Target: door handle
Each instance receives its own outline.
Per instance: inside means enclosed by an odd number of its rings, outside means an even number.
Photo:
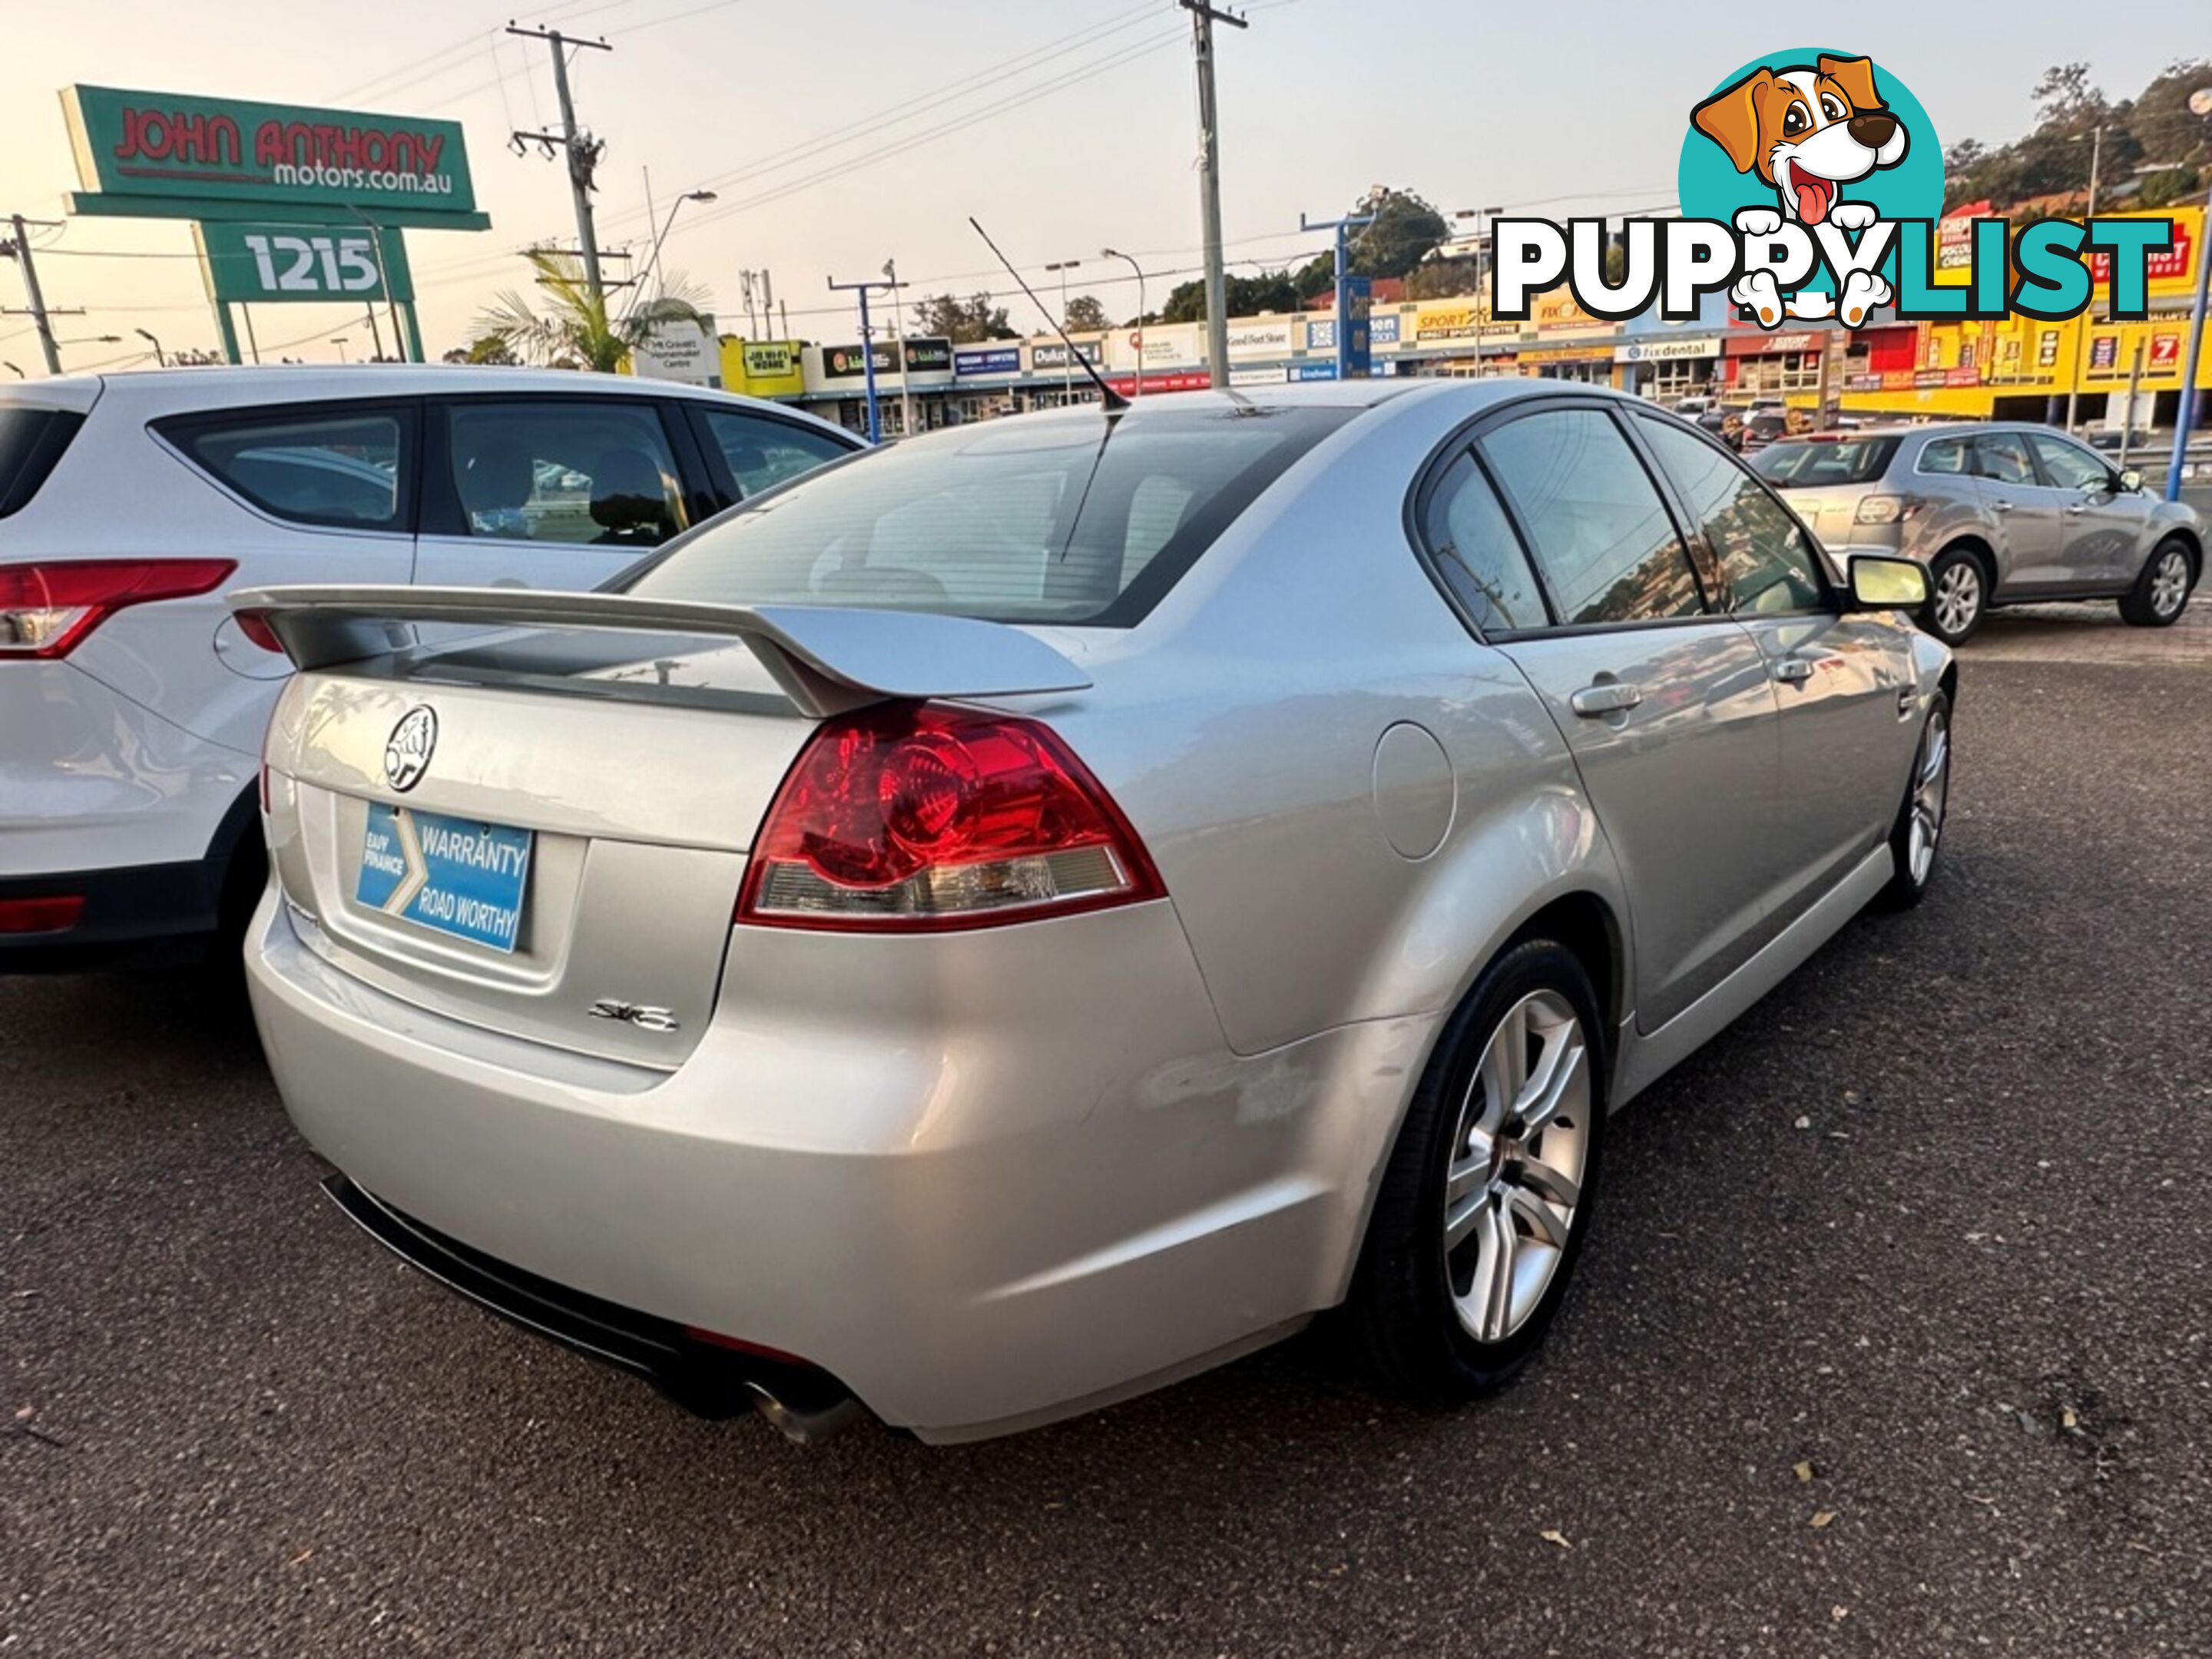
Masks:
[[[2064,512],[2069,515],[2081,515],[2087,510],[2084,505],[2076,503],[2065,506]]]
[[[1990,503],[1993,510],[2002,513],[2012,510],[2013,503],[2008,500],[1994,499]]]
[[[1639,687],[1632,684],[1607,681],[1595,684],[1576,690],[1570,697],[1571,707],[1578,716],[1594,717],[1632,709],[1641,702],[1643,696]]]
[[[1786,684],[1801,684],[1810,680],[1814,673],[1814,663],[1800,657],[1792,656],[1782,659],[1775,663],[1772,672],[1774,679]]]

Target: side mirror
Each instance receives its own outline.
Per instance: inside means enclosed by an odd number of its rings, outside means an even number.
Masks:
[[[1871,555],[1852,555],[1849,561],[1849,582],[1852,608],[1861,610],[1917,610],[1928,601],[1929,589],[1926,568],[1913,560]]]
[[[2130,468],[2121,471],[2118,475],[2119,489],[2130,493],[2140,492],[2143,484],[2142,474],[2136,469]]]

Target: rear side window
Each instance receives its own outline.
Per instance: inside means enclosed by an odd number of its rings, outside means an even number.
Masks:
[[[718,519],[622,583],[623,590],[661,598],[733,604],[787,603],[912,610],[1000,621],[1133,625],[1247,506],[1303,453],[1358,411],[1341,408],[1273,409],[1245,413],[1209,406],[1201,410],[1133,412],[1113,424],[1097,413],[953,428],[821,470]]]
[[[527,403],[456,402],[447,410],[452,477],[462,514],[459,533],[476,538],[617,546],[653,547],[684,526],[686,515],[678,464],[658,410],[646,400],[563,398]]]
[[[750,497],[852,452],[852,446],[830,435],[782,422],[739,411],[708,408],[702,410],[711,438],[727,465],[742,497]]]
[[[1422,514],[1424,539],[1444,583],[1486,634],[1546,627],[1549,621],[1540,587],[1520,542],[1488,481],[1469,453],[1462,453],[1450,463],[1436,483]]]
[[[369,530],[404,530],[408,526],[414,419],[410,410],[301,410],[165,422],[160,429],[201,469],[270,515],[302,524]]]
[[[1607,625],[1698,614],[1703,606],[1688,555],[1650,476],[1609,416],[1595,409],[1543,410],[1513,421],[1482,437],[1478,447],[1528,532],[1565,625]]]
[[[50,474],[84,420],[77,412],[25,406],[0,406],[0,517],[7,517],[26,507]]]

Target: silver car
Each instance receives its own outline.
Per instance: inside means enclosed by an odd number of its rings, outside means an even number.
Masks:
[[[1932,596],[1920,619],[1927,629],[1953,646],[1971,636],[1991,606],[2043,600],[2117,599],[2123,618],[2138,626],[2164,627],[2179,619],[2203,568],[2204,527],[2195,508],[2148,495],[2138,472],[2118,470],[2092,449],[2051,428],[2021,423],[1974,423],[1822,434],[1780,441],[1759,453],[1754,465],[1834,551],[1899,551],[1929,566]]]
[[[447,1285],[718,1413],[756,1407],[801,1437],[866,1410],[933,1441],[1000,1434],[1130,1395],[1268,1343],[1336,1309],[1386,1380],[1419,1397],[1455,1401],[1504,1383],[1527,1360],[1560,1305],[1602,1170],[1607,1116],[1744,1011],[1872,899],[1915,900],[1933,872],[1948,791],[1953,664],[1903,613],[1926,595],[1917,565],[1863,557],[1841,586],[1800,522],[1725,449],[1647,403],[1536,382],[1407,380],[1165,398],[965,426],[829,466],[682,536],[611,592],[284,588],[233,596],[299,665],[267,737],[264,808],[275,874],[246,947],[252,1001],[282,1095],[356,1222]]]

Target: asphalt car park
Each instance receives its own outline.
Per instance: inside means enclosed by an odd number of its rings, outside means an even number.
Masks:
[[[1956,780],[1943,876],[1916,911],[1861,916],[1773,994],[1615,1121],[1600,1233],[1545,1354],[1516,1389],[1471,1411],[1430,1415],[1378,1398],[1316,1335],[1112,1410],[981,1446],[930,1449],[868,1425],[803,1449],[752,1418],[712,1425],[445,1295],[363,1240],[315,1191],[321,1169],[283,1119],[240,1000],[213,975],[0,980],[0,1643],[9,1654],[918,1651],[2192,1654],[2212,1624],[2212,1337],[2201,1290],[2212,1276],[2212,1055],[2198,991],[2212,966],[2212,725],[2197,690],[2212,643],[2202,611],[2152,635],[2085,608],[2000,613],[1962,653]]]

